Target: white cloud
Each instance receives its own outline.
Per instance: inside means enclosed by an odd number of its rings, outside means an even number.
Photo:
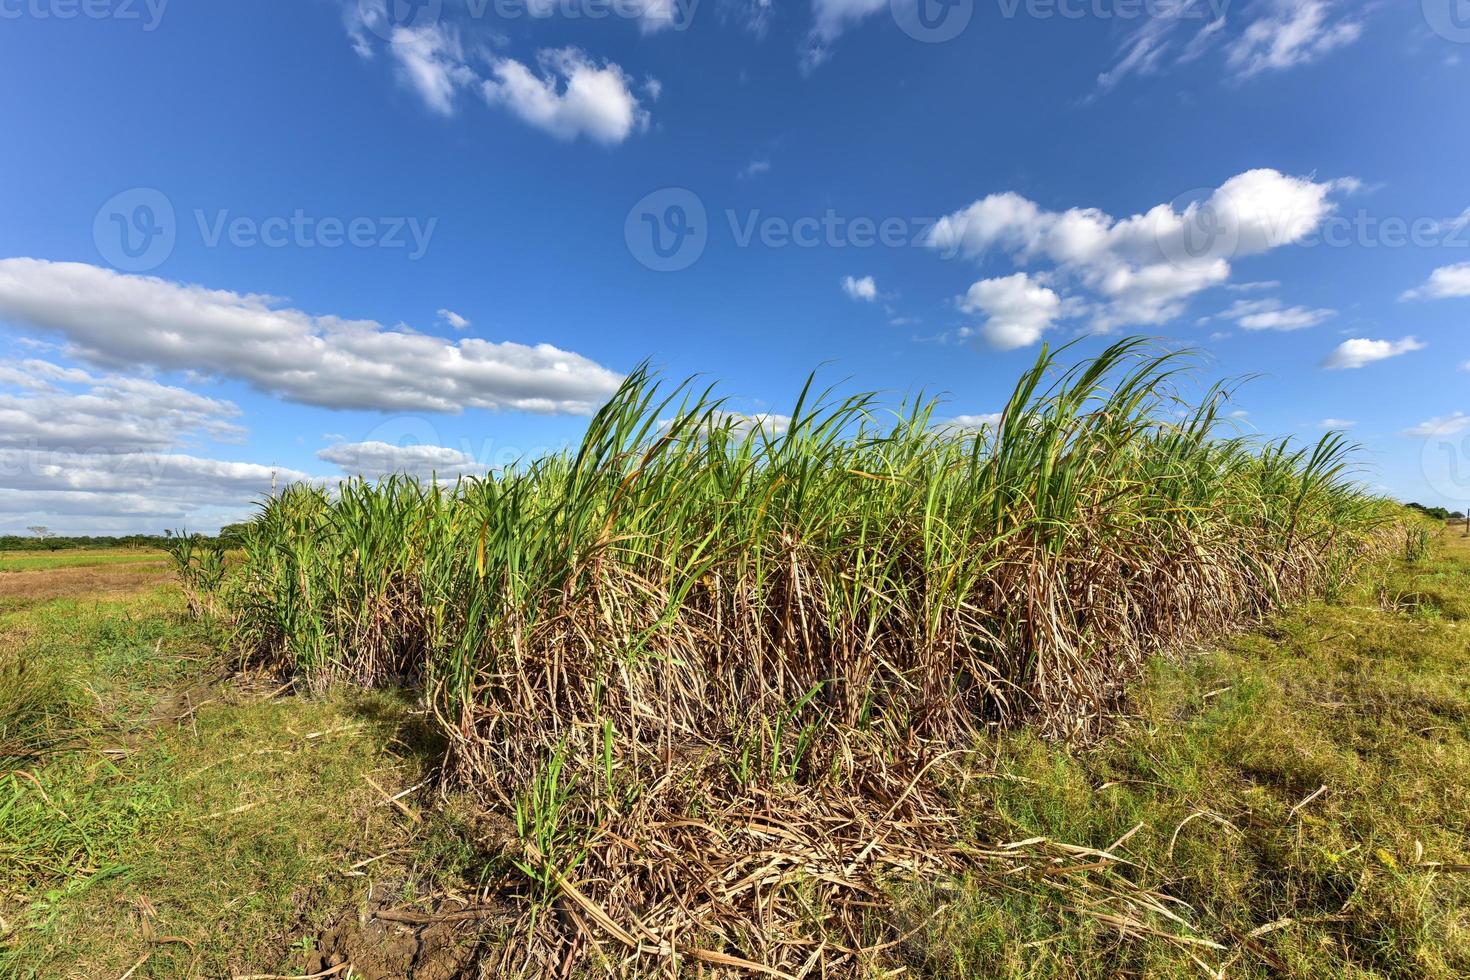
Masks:
[[[1470,297],[1470,262],[1437,268],[1430,276],[1428,281],[1422,286],[1405,292],[1401,298],[1405,300],[1423,300]]]
[[[639,86],[614,62],[597,63],[575,46],[537,52],[538,74],[517,60],[480,50],[475,57],[489,64],[490,78],[484,78],[471,66],[458,30],[439,20],[393,27],[381,0],[364,0],[348,4],[345,20],[354,49],[368,61],[375,57],[375,48],[370,33],[388,37],[386,46],[399,81],[419,95],[430,110],[445,117],[455,115],[460,90],[477,89],[490,105],[506,107],[524,121],[565,141],[584,135],[597,142],[612,145],[648,128],[650,116],[633,90],[637,86],[651,102],[659,99],[663,85],[650,75]],[[641,28],[647,33],[675,25],[680,13],[676,0],[637,0]],[[531,14],[548,17],[555,9],[549,1],[531,0]]]
[[[783,435],[789,430],[792,420],[791,416],[769,413],[745,413],[722,410],[716,410],[711,413],[709,421],[710,426],[715,429],[728,428],[736,437],[742,437],[758,430],[771,437]],[[658,429],[663,432],[673,425],[674,419],[659,420]]]
[[[1338,48],[1356,41],[1362,34],[1362,23],[1354,20],[1332,17],[1328,0],[1271,0],[1270,4],[1257,3],[1256,8],[1271,8],[1271,12],[1251,22],[1226,50],[1226,66],[1239,77],[1246,78],[1268,71],[1277,71],[1309,63]]]
[[[789,429],[792,421],[790,416],[773,413],[745,413],[718,411],[714,413],[713,422],[717,427],[727,426],[735,433],[742,435],[756,431],[761,431],[770,436],[784,435]]]
[[[801,55],[801,68],[808,72],[828,60],[831,54],[831,45],[842,33],[874,14],[889,7],[889,0],[812,0],[813,25],[803,43]]]
[[[1351,14],[1335,15],[1334,8],[1357,6],[1352,2],[1334,5],[1326,0],[1258,0],[1236,17],[1223,0],[1180,0],[1176,3],[1156,6],[1157,12],[1124,37],[1113,66],[1098,76],[1098,92],[1107,92],[1133,76],[1150,76],[1195,63],[1214,49],[1221,48],[1228,76],[1237,80],[1309,64],[1361,37],[1362,21]]]
[[[480,464],[468,453],[442,446],[421,444],[401,446],[378,441],[366,441],[357,443],[340,443],[319,451],[317,457],[338,466],[345,475],[376,479],[393,474],[407,474],[426,478],[433,475],[450,480],[460,475],[485,475],[490,468]]]
[[[1279,310],[1260,312],[1242,317],[1238,322],[1243,329],[1256,331],[1263,330],[1291,331],[1313,327],[1336,315],[1336,311],[1324,308],[1310,309],[1300,306],[1296,306]]]
[[[242,414],[236,405],[145,379],[115,375],[93,376],[87,372],[37,360],[0,363],[0,447],[34,447],[84,449],[98,453],[119,453],[170,448],[195,433],[235,442],[244,432],[230,420]],[[82,387],[76,392],[62,386]],[[20,390],[7,392],[5,386]]]
[[[693,14],[693,9],[689,5],[698,0],[635,0],[639,16],[640,32],[646,34],[656,33],[666,29],[688,25],[689,19]]]
[[[1404,430],[1403,435],[1411,437],[1424,437],[1456,435],[1470,428],[1470,415],[1457,411],[1448,415],[1432,418],[1417,425]]]
[[[465,62],[459,38],[443,25],[432,24],[416,28],[398,27],[393,30],[389,46],[400,80],[419,94],[432,111],[447,116],[454,114],[457,91],[476,82],[476,75]]]
[[[749,179],[755,176],[769,172],[772,167],[768,159],[760,158],[752,160],[736,174],[738,179]]]
[[[994,429],[998,427],[1003,418],[1003,413],[991,413],[959,415],[940,422],[934,426],[935,430],[944,434],[972,434],[987,428]]]
[[[154,533],[187,525],[196,530],[208,530],[240,517],[274,486],[301,481],[319,482],[317,477],[293,469],[162,452],[91,452],[62,449],[0,448],[0,511],[21,526],[34,523],[46,524],[63,533],[121,533],[143,531]]]
[[[456,330],[464,330],[471,326],[471,321],[452,310],[445,308],[441,308],[436,312],[440,320]]]
[[[982,314],[987,318],[977,332],[991,347],[1001,350],[1010,350],[1036,343],[1062,313],[1062,301],[1056,292],[1035,282],[1026,273],[1017,273],[1008,277],[984,280],[972,284],[959,306],[966,312]]]
[[[1345,341],[1336,348],[1323,363],[1323,367],[1329,369],[1358,369],[1372,363],[1422,349],[1427,346],[1412,337],[1406,337],[1398,341],[1376,340],[1356,338]]]
[[[720,9],[721,17],[733,19],[744,29],[758,39],[764,38],[768,30],[773,10],[773,0],[721,0]]]
[[[1004,251],[1019,265],[1045,260],[1054,264],[1064,280],[1072,280],[1100,297],[1094,326],[1101,331],[1128,324],[1157,325],[1179,316],[1188,300],[1201,291],[1226,283],[1231,273],[1230,261],[1298,242],[1317,229],[1336,206],[1330,195],[1354,186],[1350,181],[1320,181],[1289,176],[1262,168],[1235,175],[1201,201],[1188,203],[1181,211],[1166,203],[1120,220],[1094,208],[1051,211],[1013,192],[993,194],[939,220],[930,230],[924,243],[938,251],[981,259],[993,250]]]
[[[851,299],[867,302],[874,302],[878,297],[878,292],[874,278],[870,275],[857,278],[849,275],[844,277],[841,283],[844,293]]]
[[[1274,280],[1260,281],[1236,283],[1228,284],[1225,288],[1232,291],[1239,292],[1244,292],[1267,291],[1281,287],[1282,282]]]
[[[616,63],[597,64],[577,48],[545,49],[538,53],[539,76],[514,58],[499,59],[492,68],[493,78],[482,81],[482,94],[490,104],[504,107],[532,126],[566,141],[582,135],[602,144],[617,144],[632,134],[647,129],[650,116],[631,89],[631,80]]]
[[[1312,309],[1302,306],[1284,307],[1280,301],[1275,299],[1239,300],[1228,309],[1212,317],[1207,317],[1203,322],[1216,319],[1228,319],[1236,321],[1239,326],[1248,331],[1274,330],[1281,331],[1293,331],[1316,326],[1336,315],[1336,311],[1324,308]]]
[[[610,396],[621,376],[580,355],[545,344],[493,343],[471,337],[454,343],[406,329],[390,329],[375,321],[311,315],[285,306],[272,297],[183,285],[152,277],[128,275],[85,264],[16,258],[0,260],[0,317],[58,333],[72,343],[72,353],[95,363],[191,371],[243,380],[262,391],[301,403],[333,408],[457,412],[465,408],[512,409],[544,413],[588,414]]]
[[[242,414],[236,405],[142,377],[94,373],[44,360],[0,362],[0,514],[23,523],[39,523],[80,533],[162,531],[164,527],[219,523],[269,489],[274,475],[281,482],[310,478],[307,474],[250,463],[205,458],[176,448],[200,437],[238,442],[245,432],[232,421]]]
[[[1357,425],[1357,421],[1332,418],[1325,418],[1318,423],[1318,427],[1325,430],[1344,431],[1352,428]]]

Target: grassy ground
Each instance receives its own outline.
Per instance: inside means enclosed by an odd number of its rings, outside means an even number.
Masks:
[[[0,778],[0,977],[119,977],[135,966],[133,977],[221,977],[289,964],[288,934],[306,931],[353,899],[370,877],[351,866],[403,846],[402,812],[385,805],[370,780],[390,794],[419,780],[438,747],[418,743],[416,717],[400,697],[362,694],[307,700],[272,695],[272,686],[217,681],[221,676],[220,640],[182,616],[182,601],[170,586],[103,603],[88,595],[57,599],[0,618],[0,638],[12,669],[0,678],[14,692],[14,663],[45,675],[51,696],[49,725],[56,737],[74,736],[41,758],[11,760],[12,774]]]
[[[1463,977],[1470,970],[1470,541],[1456,534],[1423,561],[1381,570],[1335,604],[1314,604],[1180,664],[1159,661],[1135,693],[1135,712],[1097,750],[1073,754],[1017,734],[992,745],[994,777],[976,781],[968,803],[981,835],[1006,841],[1036,836],[1107,849],[1133,864],[1123,874],[1188,903],[1176,910],[1199,934],[1227,948],[1183,950],[1166,942],[1120,939],[1117,929],[1066,909],[1067,894],[1014,898],[988,890],[970,890],[924,928],[912,949],[927,948],[915,964],[946,975],[1053,977],[1126,975],[1199,976],[1202,963],[1229,976],[1356,977]],[[934,897],[909,895],[911,918],[934,911]]]
[[[1107,740],[1076,752],[1018,733],[992,742],[957,791],[978,844],[1043,836],[1109,850],[1129,865],[1087,872],[1100,887],[1118,873],[1180,900],[1174,912],[1216,948],[1121,933],[1080,906],[1077,889],[1039,875],[1018,890],[978,884],[938,893],[899,886],[892,913],[912,936],[873,969],[907,967],[911,975],[1023,977],[1224,975],[1318,977],[1452,977],[1470,974],[1470,545],[1447,535],[1428,558],[1375,571],[1334,604],[1313,604],[1182,662],[1157,661]],[[423,781],[438,754],[408,700],[394,695],[341,693],[313,700],[223,675],[222,638],[186,619],[176,590],[144,581],[128,594],[96,593],[85,582],[0,617],[0,778],[0,977],[196,977],[303,972],[304,936],[387,880],[404,899],[455,884],[469,850],[410,794],[395,807],[383,798]]]
[[[144,563],[164,563],[168,558],[163,552],[151,550],[79,549],[62,551],[0,552],[0,573],[109,565],[120,565]]]

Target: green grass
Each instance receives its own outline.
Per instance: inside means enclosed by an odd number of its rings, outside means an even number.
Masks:
[[[1116,853],[1134,865],[1125,875],[1188,903],[1179,910],[1201,935],[1222,943],[1228,951],[1194,950],[1194,955],[1234,977],[1460,977],[1470,974],[1470,636],[1463,596],[1470,595],[1470,548],[1458,535],[1428,559],[1383,570],[1334,605],[1316,603],[1181,663],[1154,660],[1148,679],[1134,687],[1134,714],[1093,751],[1068,751],[1021,733],[988,744],[994,776],[973,782],[964,805],[987,842],[1040,836],[1105,849],[1134,830]],[[971,889],[919,932],[911,951],[920,973],[1001,977],[1200,976],[1200,966],[1174,945],[1121,937],[1117,930],[1063,909],[1065,894],[1016,896]],[[933,896],[905,893],[904,912],[915,924],[935,910]]]
[[[0,554],[0,573],[111,565],[119,565],[145,563],[163,563],[167,558],[166,552],[150,550],[122,551],[106,549],[79,551],[48,551],[6,553]]]
[[[181,616],[182,598],[171,588],[113,603],[54,602],[0,619],[8,657],[43,666],[65,677],[64,716],[53,728],[69,737],[60,746],[48,739],[44,757],[33,756],[24,772],[0,777],[0,977],[46,978],[59,976],[118,977],[146,957],[133,977],[221,976],[278,969],[291,973],[286,937],[350,906],[366,880],[346,873],[354,862],[406,846],[401,821],[367,782],[368,777],[391,792],[420,781],[438,746],[425,747],[417,717],[403,697],[388,693],[346,692],[317,699],[265,698],[270,687],[209,686],[221,663],[221,637]],[[178,936],[178,941],[150,942],[149,937]],[[0,703],[0,717],[15,706]]]

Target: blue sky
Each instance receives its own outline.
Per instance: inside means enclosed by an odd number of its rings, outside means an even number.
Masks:
[[[39,524],[70,533],[214,527],[244,515],[271,480],[399,471],[473,472],[574,441],[622,375],[646,359],[668,375],[717,378],[737,410],[778,423],[809,371],[847,388],[942,394],[944,416],[982,425],[1046,341],[1090,354],[1122,334],[1146,333],[1204,350],[1204,377],[1256,375],[1232,408],[1245,430],[1312,438],[1337,425],[1363,444],[1367,481],[1402,498],[1462,507],[1470,500],[1470,177],[1470,3],[1465,0],[797,0],[266,0],[212,4],[137,0],[0,0],[0,346],[0,534]]]

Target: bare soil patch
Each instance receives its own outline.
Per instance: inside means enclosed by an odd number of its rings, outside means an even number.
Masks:
[[[340,968],[338,973],[366,980],[471,980],[478,976],[478,960],[485,947],[479,942],[486,929],[506,921],[504,910],[460,904],[452,901],[443,902],[432,912],[402,907],[402,893],[393,881],[374,884],[364,908],[346,911],[313,938],[315,947],[305,955],[304,971],[308,976]]]
[[[162,585],[166,579],[168,569],[164,562],[155,562],[58,568],[7,573],[0,576],[0,610],[31,605],[55,599],[94,596],[101,598],[117,598]]]

